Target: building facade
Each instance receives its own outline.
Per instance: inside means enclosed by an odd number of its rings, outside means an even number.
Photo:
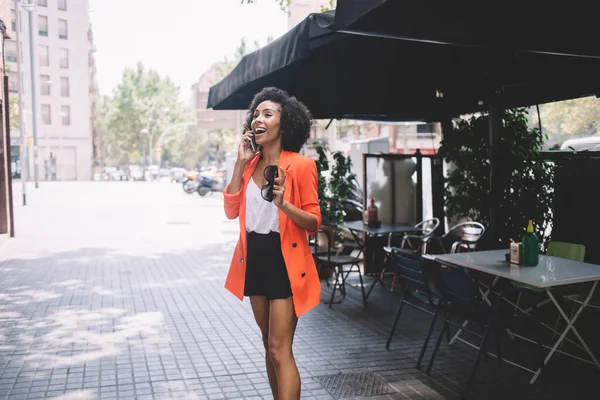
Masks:
[[[93,145],[91,115],[95,68],[93,61],[93,38],[89,16],[89,5],[87,0],[37,0],[37,5],[31,13],[18,4],[11,3],[12,31],[19,27],[19,53],[16,40],[7,40],[6,49],[11,96],[18,96],[20,88],[23,117],[23,126],[11,136],[18,139],[21,128],[26,130],[29,179],[33,179],[34,164],[32,116],[36,118],[38,156],[37,163],[40,181],[67,180],[90,180],[92,175]],[[33,38],[34,64],[32,77],[31,50],[29,43],[30,21]],[[35,94],[36,112],[32,114],[32,81]],[[17,53],[20,59],[20,77],[18,73]]]
[[[7,122],[5,113],[6,105],[8,101],[5,97],[5,85],[4,83],[7,72],[4,60],[6,56],[5,46],[11,35],[10,28],[10,0],[0,0],[0,66],[2,70],[0,82],[0,246],[5,238],[13,235],[12,222],[12,202],[11,189],[12,185],[10,152],[10,126]]]

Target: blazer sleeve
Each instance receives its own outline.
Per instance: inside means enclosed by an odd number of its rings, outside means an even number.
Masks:
[[[228,193],[229,183],[223,191],[224,201],[224,209],[227,219],[235,219],[239,216],[239,212],[241,201],[242,191],[244,186],[242,181],[241,189],[235,193]]]
[[[318,184],[317,169],[315,161],[307,157],[303,170],[298,180],[298,184],[300,196],[301,209],[315,216],[317,220],[317,224],[316,229],[312,232],[308,233],[312,235],[316,233],[321,225],[322,219],[318,195]]]

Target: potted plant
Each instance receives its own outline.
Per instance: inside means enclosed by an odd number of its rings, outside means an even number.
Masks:
[[[352,211],[357,211],[359,220],[363,210],[358,209],[356,198],[361,198],[355,175],[351,170],[352,164],[351,159],[339,151],[331,153],[327,145],[323,142],[315,141],[313,145],[318,157],[316,161],[318,176],[318,192],[322,219],[321,228],[329,237],[329,242],[333,247],[337,247],[343,239],[342,234],[338,227]],[[317,241],[322,245],[326,245],[327,237],[317,235]],[[326,271],[329,276],[333,271]],[[329,156],[334,160],[331,164]]]

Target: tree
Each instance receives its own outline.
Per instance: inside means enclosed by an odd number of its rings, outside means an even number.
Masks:
[[[326,4],[327,5],[321,5],[321,12],[328,11],[334,8],[335,8],[335,0],[328,0]],[[275,0],[280,6],[283,11],[287,11],[292,1],[293,0]],[[256,3],[257,0],[241,0],[242,5],[243,4],[249,4]]]
[[[163,130],[174,124],[193,120],[191,114],[179,99],[179,88],[167,77],[163,77],[152,69],[146,69],[142,63],[138,63],[137,67],[124,69],[122,80],[111,96],[104,97],[99,103],[97,116],[94,122],[97,133],[96,145],[107,163],[113,165],[125,165],[131,162],[140,162],[141,155],[148,155],[149,136],[153,139],[153,146]],[[141,132],[145,129],[149,131],[148,135]]]
[[[9,95],[9,105],[10,127],[11,131],[15,131],[20,129],[20,125],[19,102],[19,95]]]
[[[541,118],[541,123],[543,132],[548,135],[546,147],[550,147],[556,145],[560,146],[561,143],[570,138],[591,136],[600,132],[600,100],[594,96],[544,104],[540,105],[540,119],[535,108],[531,109],[530,127],[537,127]]]
[[[548,229],[552,220],[554,176],[554,167],[545,161],[541,153],[544,136],[537,128],[529,129],[527,125],[527,110],[520,108],[507,111],[503,114],[499,146],[502,159],[493,162],[500,163],[498,173],[503,183],[503,192],[496,194],[496,198],[491,197],[489,191],[490,165],[488,140],[489,118],[487,113],[459,119],[451,133],[445,136],[438,154],[450,165],[445,182],[445,204],[448,217],[457,219],[476,220],[488,228],[490,224],[490,206],[492,201],[498,201],[500,216],[496,215],[496,235],[499,243],[487,243],[494,248],[498,246],[508,248],[511,241],[520,241],[529,220],[533,220],[539,237],[546,246],[549,240]]]

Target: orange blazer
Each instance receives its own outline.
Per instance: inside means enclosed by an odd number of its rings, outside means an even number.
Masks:
[[[282,251],[291,285],[295,312],[298,317],[304,314],[320,302],[320,282],[313,257],[309,246],[307,233],[312,234],[316,232],[308,232],[294,223],[283,211],[279,210],[280,232]],[[286,177],[284,199],[295,206],[314,215],[317,219],[317,230],[321,223],[321,215],[318,197],[318,182],[316,164],[312,159],[294,152],[282,151],[279,161],[279,166],[284,169]],[[246,266],[247,243],[245,222],[246,208],[246,189],[259,160],[258,155],[245,165],[240,192],[231,194],[227,193],[229,185],[224,189],[224,208],[227,218],[232,219],[239,217],[240,235],[238,242],[235,248],[225,284],[225,288],[243,301]]]

